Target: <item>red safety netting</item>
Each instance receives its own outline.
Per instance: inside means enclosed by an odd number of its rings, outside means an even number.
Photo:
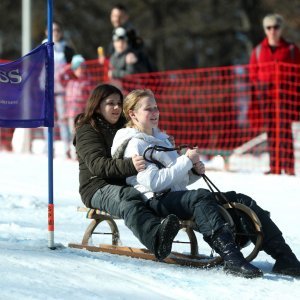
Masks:
[[[161,115],[160,120],[160,127],[175,137],[176,143],[197,146],[201,149],[204,159],[210,159],[218,155],[222,156],[228,169],[233,170],[253,170],[270,171],[277,174],[284,173],[293,174],[299,166],[299,142],[300,137],[299,116],[300,107],[299,72],[299,66],[281,63],[271,63],[250,67],[246,65],[212,68],[172,71],[131,75],[118,82],[114,82],[127,93],[131,90],[139,88],[150,88],[156,96]],[[56,121],[55,130],[56,140],[60,139],[59,122],[68,123],[68,111],[72,111],[73,116],[82,110],[90,92],[98,83],[107,82],[107,65],[103,66],[96,61],[88,61],[86,65],[85,74],[81,83],[73,84],[73,92],[66,94],[65,103],[65,119]],[[5,133],[5,129],[1,129],[1,146],[10,140],[10,133]],[[32,139],[42,138],[42,130],[32,130]],[[70,86],[70,77],[65,77],[64,87]],[[83,90],[80,101],[77,94],[79,89]]]
[[[256,169],[261,169],[278,174],[283,173],[294,174],[297,154],[299,135],[299,114],[300,109],[299,66],[281,63],[272,63],[251,67],[246,65],[214,68],[162,72],[158,73],[133,75],[123,80],[123,87],[127,92],[136,88],[149,88],[155,93],[161,114],[160,127],[175,137],[177,144],[186,144],[197,145],[203,153],[210,157],[219,154],[225,158],[225,163],[231,163],[230,169]]]

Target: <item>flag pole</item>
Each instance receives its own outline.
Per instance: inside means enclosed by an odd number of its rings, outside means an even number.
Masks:
[[[53,127],[49,126],[48,129],[48,247],[53,250],[56,248],[54,242],[54,213],[53,190]],[[47,20],[48,38],[48,42],[51,43],[53,42],[52,34],[53,30],[52,31],[53,15],[53,0],[47,0]],[[50,100],[54,102],[54,93],[51,93],[52,97]],[[51,61],[51,58],[49,62],[53,64],[53,57]],[[50,86],[53,90],[53,84],[52,87]],[[53,77],[53,71],[52,74]]]

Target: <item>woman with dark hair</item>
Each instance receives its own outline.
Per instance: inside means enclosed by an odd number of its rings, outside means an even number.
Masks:
[[[88,100],[84,113],[78,115],[75,120],[75,131],[74,144],[76,148],[79,164],[79,176],[80,186],[79,190],[82,200],[86,207],[100,209],[114,216],[124,219],[126,225],[143,244],[160,260],[164,259],[170,254],[173,240],[179,229],[179,221],[177,217],[173,215],[169,215],[161,222],[162,219],[155,215],[151,209],[147,207],[140,193],[132,187],[126,186],[125,178],[136,174],[145,169],[145,162],[141,156],[135,155],[130,158],[124,159],[112,159],[110,152],[114,136],[117,130],[123,127],[125,120],[122,114],[123,96],[120,90],[112,85],[103,84],[97,86],[93,91]]]

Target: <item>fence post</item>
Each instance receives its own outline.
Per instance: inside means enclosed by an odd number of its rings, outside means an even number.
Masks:
[[[275,158],[276,156],[275,165],[275,173],[277,174],[281,174],[280,163],[280,143],[282,142],[280,139],[280,117],[281,113],[280,109],[280,63],[276,62],[275,62],[275,95],[274,99],[275,103],[275,121],[274,119],[275,125]]]

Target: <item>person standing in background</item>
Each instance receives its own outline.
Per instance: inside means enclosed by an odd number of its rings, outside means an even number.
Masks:
[[[0,128],[0,151],[8,151],[8,152],[12,151],[12,140],[15,129],[13,128]]]
[[[63,86],[61,82],[61,76],[63,71],[64,73],[64,68],[67,63],[71,63],[72,58],[75,53],[74,49],[68,45],[64,38],[63,31],[63,27],[61,23],[54,21],[53,23],[54,61],[54,93],[55,107],[57,115],[57,121],[60,133],[60,137],[63,142],[64,146],[64,152],[66,157],[70,159],[70,144],[69,142],[71,138],[67,121],[65,113],[66,108],[65,105],[65,91]],[[44,130],[45,137],[47,137],[47,132],[48,131]],[[46,28],[45,34],[47,38],[48,33]],[[46,38],[43,43],[47,41]]]
[[[281,62],[293,64],[300,64],[300,50],[292,43],[287,42],[282,36],[284,24],[283,17],[277,14],[269,14],[263,18],[263,26],[266,37],[263,41],[254,48],[251,54],[249,66],[250,76],[250,80],[252,81],[254,97],[252,107],[258,107],[260,115],[259,122],[266,122],[265,126],[267,132],[270,157],[270,172],[266,173],[280,174],[282,170],[286,174],[295,176],[294,163],[294,153],[292,129],[292,121],[300,117],[295,108],[297,99],[293,99],[286,93],[280,95],[280,115],[277,114],[277,106],[275,102],[277,96],[276,91],[276,77],[273,66],[267,63],[277,62]],[[278,141],[278,134],[275,132],[279,122],[275,120],[279,117],[280,141]],[[285,85],[284,89],[290,91],[294,87]],[[283,79],[280,88],[280,90],[283,86]],[[279,156],[278,149],[278,144],[279,146]]]
[[[135,28],[130,20],[128,9],[122,4],[117,4],[112,7],[110,15],[110,20],[113,27],[113,30],[112,35],[114,35],[117,28],[121,27],[125,29],[126,31],[126,35],[128,39],[128,43],[129,47],[136,50],[138,49],[142,49],[143,45],[143,40],[139,37]],[[108,50],[108,55],[110,56],[114,53],[115,49],[114,48],[113,43],[110,43]]]
[[[140,51],[136,51],[131,48],[128,41],[128,37],[125,29],[121,27],[116,29],[114,34],[112,38],[113,41],[114,51],[110,58],[110,64],[109,68],[108,77],[113,80],[121,80],[124,76],[139,73],[144,73],[152,71],[148,58],[145,54]]]
[[[73,57],[70,65],[66,65],[65,71],[62,75],[62,83],[65,87],[65,96],[66,112],[65,116],[67,120],[69,131],[70,156],[74,159],[76,158],[75,149],[72,144],[74,132],[74,121],[76,116],[84,111],[90,92],[92,84],[88,79],[86,69],[85,60],[83,56],[79,54],[73,55]],[[66,78],[68,73],[70,74],[69,78]]]

